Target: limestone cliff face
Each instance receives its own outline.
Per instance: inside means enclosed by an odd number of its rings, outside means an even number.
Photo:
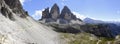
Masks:
[[[21,4],[19,0],[4,0],[6,4],[10,7],[11,10],[12,8],[12,12],[16,13],[14,14],[20,14],[17,16],[23,17],[21,18],[26,18],[24,17],[28,16],[27,10],[26,12],[24,9],[23,9]]]
[[[46,20],[44,21],[48,23],[51,22],[58,22],[62,24],[66,24],[71,23],[72,20],[79,22],[81,22],[81,19],[77,18],[76,17],[67,6],[64,6],[64,7],[61,12],[61,14],[58,6],[56,3],[52,6],[52,7],[50,11],[49,12],[49,8],[46,8],[42,13],[42,19],[40,20]]]
[[[4,17],[5,16],[7,18],[9,18],[11,20],[15,20],[13,16],[13,15],[12,11],[10,11],[6,4],[4,0],[1,0],[0,3],[0,11]]]
[[[57,3],[56,5],[55,3],[51,9],[50,14],[52,19],[57,20],[59,16],[60,12],[59,7],[58,8]]]
[[[4,1],[2,0],[0,1],[0,10],[1,12],[6,17],[12,20],[16,20],[13,18],[13,13],[17,14],[17,16],[22,17],[22,18],[26,18],[28,15],[27,11],[26,11],[22,8],[22,6],[19,0],[5,0]],[[11,9],[11,10],[10,10]],[[13,13],[12,12],[13,12]]]
[[[72,14],[70,10],[67,6],[63,6],[65,7],[63,8],[61,13],[60,18],[68,20],[72,20],[71,19]]]
[[[43,11],[42,12],[42,19],[48,18],[52,17],[49,15],[49,8],[47,8]]]

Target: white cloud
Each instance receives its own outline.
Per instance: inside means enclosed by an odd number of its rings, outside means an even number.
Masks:
[[[82,19],[82,20],[86,18],[88,16],[81,15],[80,13],[76,12],[71,12],[75,15],[77,16],[75,17]]]
[[[41,18],[42,14],[42,11],[45,9],[41,10],[36,10],[34,14],[32,16],[35,20],[39,20]]]
[[[20,0],[21,4],[24,5],[22,4],[26,1],[24,0]]]

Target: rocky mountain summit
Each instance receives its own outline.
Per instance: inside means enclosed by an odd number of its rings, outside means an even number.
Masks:
[[[49,8],[46,8],[42,13],[42,19],[41,17],[40,21],[44,20],[45,23],[54,22],[56,22],[62,24],[75,23],[80,22],[78,23],[83,23],[81,19],[77,18],[76,17],[67,6],[64,6],[64,7],[61,12],[60,14],[60,10],[57,4],[55,3],[52,7],[50,11],[49,12]],[[75,22],[72,22],[73,21]]]
[[[56,32],[71,33],[76,33],[85,32],[93,34],[99,37],[103,37],[114,38],[118,35],[120,34],[119,31],[120,33],[119,28],[120,30],[119,26],[113,25],[115,24],[105,23],[104,22],[97,20],[93,20],[89,18],[86,18],[86,19],[82,21],[81,19],[77,18],[76,17],[67,6],[64,6],[64,7],[61,12],[60,14],[59,6],[58,8],[57,4],[54,4],[49,12],[49,8],[46,8],[42,13],[42,19],[40,19],[40,21],[44,21],[43,24],[46,23],[48,24],[46,25],[48,25],[55,28],[56,29],[52,29],[56,31]],[[86,23],[89,22],[91,23]]]

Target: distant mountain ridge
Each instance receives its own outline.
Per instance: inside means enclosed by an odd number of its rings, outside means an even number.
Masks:
[[[83,21],[83,22],[91,24],[96,24],[103,23],[107,23],[105,22],[100,20],[96,20],[89,18],[85,18]]]
[[[112,23],[120,26],[120,22],[110,21],[106,21],[98,20],[90,18],[85,18],[83,21],[83,22],[91,24],[97,24],[108,23]]]

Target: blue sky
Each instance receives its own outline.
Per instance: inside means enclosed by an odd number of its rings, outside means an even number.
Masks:
[[[41,15],[41,11],[45,9],[44,8],[50,7],[51,8],[55,2],[56,3],[57,3],[61,10],[64,6],[65,5],[67,5],[75,15],[79,18],[83,19],[87,17],[88,17],[99,20],[108,21],[120,21],[120,0],[20,0],[22,4],[24,9],[29,12],[30,16],[34,17],[34,19],[39,19]]]

